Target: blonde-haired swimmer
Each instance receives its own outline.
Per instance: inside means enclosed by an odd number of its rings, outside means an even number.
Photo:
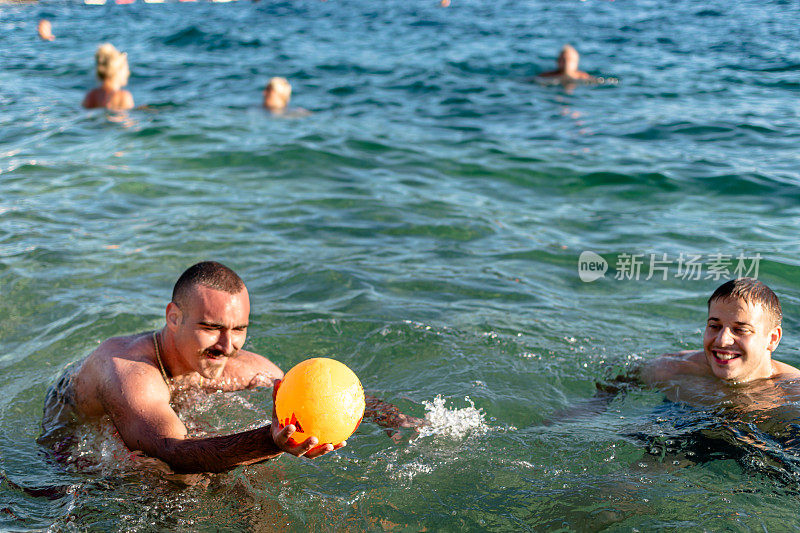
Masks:
[[[292,88],[289,82],[284,77],[272,77],[269,81],[263,92],[263,106],[273,113],[279,114],[284,112],[288,105],[291,96]]]
[[[55,37],[52,32],[52,26],[49,20],[45,19],[41,19],[38,24],[38,33],[39,37],[43,40],[50,41],[54,41]]]
[[[263,92],[263,106],[267,109],[274,115],[279,115],[283,118],[298,118],[307,116],[312,113],[306,109],[294,107],[290,109],[288,106],[291,96],[292,88],[289,82],[284,77],[273,77],[269,81]]]
[[[557,61],[558,69],[539,74],[539,78],[559,78],[562,82],[579,81],[593,82],[597,79],[585,72],[578,70],[580,56],[576,49],[567,43],[562,48]]]
[[[130,73],[126,53],[119,52],[112,44],[106,43],[98,47],[95,55],[96,63],[96,74],[102,85],[91,90],[85,97],[82,105],[86,108],[106,108],[112,110],[126,110],[134,107],[133,97],[129,91],[122,89],[127,84]]]

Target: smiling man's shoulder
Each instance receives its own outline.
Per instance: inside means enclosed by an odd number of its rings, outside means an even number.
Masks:
[[[671,353],[665,354],[651,361],[644,366],[641,372],[641,377],[646,383],[653,384],[663,384],[681,376],[689,375],[702,376],[709,375],[710,373],[703,351],[697,351],[689,350],[676,353]]]
[[[783,379],[800,379],[800,370],[791,365],[779,361],[773,360],[773,361],[774,376]]]

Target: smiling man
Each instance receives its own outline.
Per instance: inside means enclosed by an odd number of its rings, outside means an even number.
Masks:
[[[764,284],[752,278],[740,278],[723,283],[708,299],[708,316],[705,331],[702,351],[687,351],[676,354],[668,354],[651,362],[642,368],[640,377],[644,382],[661,387],[672,400],[690,400],[697,396],[707,396],[715,381],[734,386],[771,380],[776,381],[800,378],[800,370],[771,358],[782,337],[782,313],[780,303],[774,292]]]
[[[752,278],[740,278],[724,283],[713,292],[707,303],[708,311],[702,349],[664,355],[645,362],[610,380],[596,383],[597,391],[591,399],[552,415],[548,420],[558,421],[603,413],[614,399],[647,385],[663,393],[666,401],[659,405],[632,431],[625,429],[625,438],[642,444],[655,461],[641,461],[636,464],[688,465],[726,458],[738,460],[744,469],[780,476],[794,476],[797,451],[800,447],[800,410],[795,406],[800,405],[800,370],[771,358],[782,338],[782,310],[777,296],[768,286]],[[777,468],[758,468],[764,461]]]
[[[296,428],[290,424],[280,429],[274,413],[271,425],[230,435],[193,439],[170,404],[174,392],[184,389],[232,391],[271,385],[284,376],[277,366],[260,355],[244,350],[250,310],[248,291],[240,277],[228,267],[216,262],[201,262],[187,269],[175,284],[171,301],[166,307],[164,328],[155,331],[108,339],[84,359],[69,368],[48,392],[42,425],[44,430],[39,442],[53,444],[57,450],[61,431],[72,423],[108,416],[128,448],[162,460],[178,473],[217,472],[274,458],[285,452],[297,456],[318,457],[346,443],[319,445],[314,436],[296,445],[291,438]],[[402,414],[389,404],[370,398],[367,414],[386,427],[415,427],[423,421]]]

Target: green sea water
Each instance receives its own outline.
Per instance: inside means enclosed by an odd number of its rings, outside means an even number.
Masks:
[[[798,107],[800,60],[797,44],[797,1],[686,2],[453,0],[447,9],[432,1],[264,1],[216,4],[210,2],[89,6],[67,0],[0,7],[0,530],[253,531],[797,530],[798,467],[792,449],[753,447],[745,436],[773,443],[770,417],[739,423],[702,410],[672,409],[658,392],[637,389],[599,413],[563,420],[559,414],[592,398],[598,381],[663,352],[700,347],[707,296],[741,265],[777,291],[784,308],[784,338],[775,358],[800,365]],[[183,485],[127,454],[108,426],[86,427],[72,465],[62,465],[36,444],[45,392],[65,366],[83,357],[106,338],[160,327],[173,283],[186,267],[205,258],[222,261],[240,273],[249,288],[252,310],[247,347],[287,369],[309,356],[335,357],[353,368],[368,391],[433,424],[419,436],[408,432],[398,444],[372,423],[363,423],[346,448],[316,461],[283,458]],[[178,408],[188,427],[197,435],[223,434],[264,424],[272,411],[270,390],[190,397]],[[129,54],[130,88],[138,107],[123,119],[78,106],[93,82],[93,50],[107,40]],[[537,85],[530,78],[553,67],[559,48],[568,41],[582,53],[581,69],[620,83],[570,88]],[[265,81],[277,74],[293,82],[293,104],[313,112],[301,119],[271,117],[258,106]],[[579,275],[579,256],[588,250],[608,263],[604,278],[584,282]],[[38,41],[35,24],[42,17],[52,20],[55,42]],[[707,461],[685,461],[689,441],[712,454]],[[716,437],[695,444],[696,429]]]

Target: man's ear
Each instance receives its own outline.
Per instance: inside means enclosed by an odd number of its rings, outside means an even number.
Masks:
[[[175,331],[181,323],[183,319],[181,310],[174,302],[170,302],[166,309],[166,325],[171,331]]]
[[[770,340],[767,349],[772,353],[777,348],[782,337],[782,327],[778,324],[770,333]]]

